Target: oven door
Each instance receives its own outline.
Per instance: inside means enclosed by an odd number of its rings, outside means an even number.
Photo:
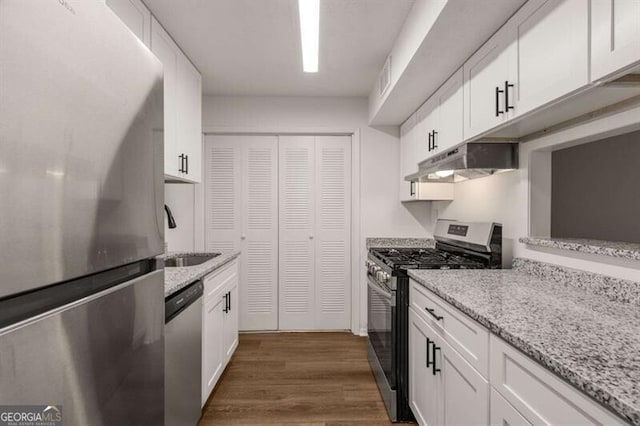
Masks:
[[[370,275],[368,275],[368,333],[370,344],[377,360],[386,379],[388,387],[392,390],[396,389],[396,326],[396,292],[379,283]]]

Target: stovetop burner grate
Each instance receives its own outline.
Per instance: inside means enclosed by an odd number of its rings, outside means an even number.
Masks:
[[[382,249],[372,249],[371,251],[375,257],[391,268],[400,269],[476,269],[487,268],[483,263],[469,256],[457,254],[434,248],[422,248],[418,249],[406,248],[394,248],[388,249],[384,248]]]

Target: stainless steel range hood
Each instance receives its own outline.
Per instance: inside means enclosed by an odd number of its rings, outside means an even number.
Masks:
[[[487,176],[516,169],[518,168],[518,142],[493,142],[479,141],[461,144],[447,151],[419,163],[419,172],[405,177],[406,181],[433,182],[455,182]]]

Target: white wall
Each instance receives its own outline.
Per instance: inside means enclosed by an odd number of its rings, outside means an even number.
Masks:
[[[530,236],[530,187],[529,183],[532,154],[545,152],[633,131],[640,128],[640,107],[605,117],[530,141],[520,144],[520,170],[455,184],[455,200],[451,202],[434,202],[431,207],[434,221],[436,217],[473,221],[495,221],[503,223],[506,256],[503,260],[509,266],[512,257],[523,257],[626,279],[640,281],[640,262],[628,261],[561,250],[527,246],[518,242],[519,237]],[[536,202],[533,206],[537,209],[544,203]],[[549,189],[545,197],[551,197]],[[543,179],[549,182],[548,176]],[[541,229],[545,226],[535,226]]]
[[[171,210],[175,220],[177,227],[173,229],[169,229],[167,216],[165,213],[165,241],[168,245],[168,251],[193,251],[195,247],[195,232],[194,225],[195,211],[194,207],[195,203],[195,191],[196,185],[191,184],[173,183],[165,183],[165,203]]]
[[[430,212],[427,204],[416,203],[407,207],[399,203],[398,185],[399,173],[399,131],[398,127],[378,129],[367,126],[368,107],[366,98],[301,97],[218,97],[204,96],[203,101],[203,127],[206,132],[257,132],[272,133],[295,132],[351,132],[360,130],[360,207],[361,211],[360,246],[354,248],[358,266],[362,265],[366,256],[365,238],[373,236],[393,236],[422,237],[429,236],[426,227],[430,226]],[[359,311],[361,331],[366,328],[366,298],[360,297],[360,305],[365,307]],[[360,295],[366,297],[366,284],[363,276],[360,283]]]

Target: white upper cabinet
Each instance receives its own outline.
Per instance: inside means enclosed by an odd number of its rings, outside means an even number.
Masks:
[[[640,63],[640,0],[591,0],[591,80],[596,81],[614,74],[619,71]]]
[[[400,130],[401,134],[400,141],[400,169],[399,184],[400,202],[413,201],[453,200],[453,184],[447,183],[423,183],[415,181],[409,182],[404,177],[418,172],[418,163],[426,159],[429,154],[428,150],[430,138],[427,129],[432,121],[424,119],[432,114],[435,106],[433,102],[426,104],[403,123]],[[418,124],[419,116],[423,120]]]
[[[415,129],[417,121],[417,113],[414,113],[401,125],[400,130],[400,179],[402,183],[401,186],[401,192],[404,192],[404,187],[409,188],[409,183],[404,180],[406,176],[417,172],[418,168],[418,162],[413,156],[413,140],[417,133],[416,133]]]
[[[152,17],[151,28],[151,49],[164,66],[164,125],[165,179],[196,182],[201,182],[202,136],[201,99],[201,78],[199,73],[156,19]]]
[[[513,107],[516,115],[521,115],[571,93],[589,84],[589,2],[584,0],[529,0],[511,19],[507,24],[512,42],[516,43],[515,49],[510,49],[510,67],[517,68],[517,77],[509,82],[515,87],[505,87],[505,109]]]
[[[416,163],[415,171],[418,171],[418,164],[435,153],[436,148],[434,142],[434,133],[438,127],[438,103],[437,94],[430,98],[418,109],[416,118],[417,122],[415,127],[416,133],[414,140],[413,156]]]
[[[177,69],[179,49],[170,36],[154,18],[152,18],[151,48],[156,57],[162,62],[164,70],[164,153],[165,175],[174,176],[179,176],[182,165],[177,153],[178,149],[177,139],[178,135],[177,127],[178,87]]]
[[[435,117],[435,126],[432,138],[432,149],[436,152],[442,152],[462,142],[463,142],[463,70],[461,68],[450,77],[436,93],[435,98],[436,109],[434,113]]]
[[[107,0],[106,3],[129,29],[149,48],[151,44],[151,13],[142,2],[141,0]]]
[[[203,141],[202,130],[202,83],[201,76],[198,71],[183,53],[178,51],[177,74],[178,88],[177,99],[178,103],[177,114],[177,123],[178,135],[177,139],[178,155],[182,154],[184,159],[184,167],[179,176],[186,180],[199,183],[202,179],[202,145]]]
[[[515,47],[510,41],[508,30],[504,26],[482,46],[463,66],[464,80],[464,137],[469,138],[473,137],[504,122],[509,116],[513,115],[513,110],[505,111],[505,100],[504,96],[505,82],[514,81],[515,69],[509,65],[509,50]]]

